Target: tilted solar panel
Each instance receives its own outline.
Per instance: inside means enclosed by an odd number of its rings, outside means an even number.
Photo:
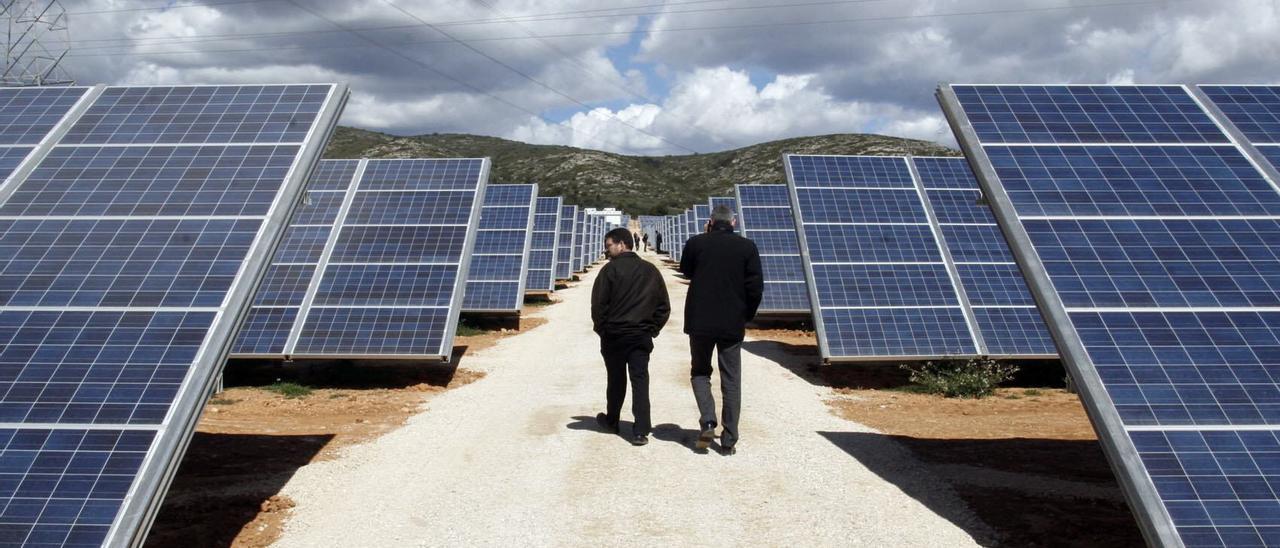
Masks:
[[[463,312],[519,312],[522,306],[531,240],[534,230],[534,214],[537,191],[537,184],[505,184],[487,186],[478,227],[477,242],[473,249],[463,303]]]
[[[785,155],[784,159],[793,211],[822,357],[830,361],[941,357],[976,354],[981,343],[972,318],[939,239],[934,232],[935,223],[905,158],[899,157]]]
[[[269,283],[260,290],[247,325],[232,351],[235,357],[360,357],[442,359],[449,358],[472,248],[483,245],[490,251],[506,243],[479,236],[476,226],[488,171],[487,159],[403,159],[395,160],[322,160],[310,183],[309,200],[293,217],[289,233],[274,257],[270,275],[279,273],[288,292],[272,291]],[[515,264],[495,267],[494,272],[520,271],[524,255]],[[503,278],[519,283],[520,278],[510,274]]]
[[[911,162],[941,230],[944,246],[948,249],[962,288],[976,320],[981,341],[980,351],[988,355],[1028,358],[1056,358],[1056,349],[1046,326],[1030,297],[1026,282],[1009,253],[1008,247],[965,159],[957,157],[913,157]],[[974,253],[974,242],[981,242],[983,247],[995,249],[994,253]],[[987,237],[974,237],[975,232]]]
[[[710,197],[708,203],[710,210],[713,211],[718,206],[723,205],[736,213],[738,209],[736,197]]]
[[[85,87],[0,89],[0,140],[7,149],[8,182],[0,189],[0,244],[5,250],[0,268],[0,416],[0,476],[6,485],[0,544],[49,546],[141,544],[185,449],[235,331],[267,266],[263,259],[281,239],[287,219],[346,99],[346,87],[334,85],[280,85],[276,86]],[[289,292],[288,276],[278,275],[270,290],[281,295]]]
[[[559,231],[556,264],[556,280],[569,280],[573,274],[573,259],[577,234],[576,229],[576,220],[578,216],[578,207],[574,205],[562,205],[559,221]]]
[[[1275,170],[1255,158],[1248,136],[1269,139],[1266,92],[1175,86],[941,86],[940,100],[1038,302],[1149,544],[1200,546],[1271,545],[1280,543],[1280,498],[1271,487],[1279,452],[1280,389],[1274,373],[1280,365],[1280,286],[1272,279],[1280,244]],[[994,98],[1034,96],[1038,113],[1062,109],[1095,124],[1108,112],[1115,122],[1098,130],[1046,128],[1027,115],[992,117]],[[1088,94],[1110,98],[1103,109],[1091,102],[1086,116],[1073,99]],[[1028,107],[1012,104],[994,110],[1026,112]]]
[[[526,278],[526,292],[552,292],[555,288],[555,270],[558,238],[559,234],[559,216],[563,201],[562,197],[537,197],[533,229],[530,242],[528,272]]]
[[[791,206],[786,185],[736,185],[736,196],[738,227],[743,236],[754,240],[760,253],[762,266],[771,275],[766,275],[763,298],[759,309],[759,313],[809,313],[811,309],[807,284],[802,267],[797,273],[795,269],[779,268],[780,264],[801,264],[800,247],[791,213]]]

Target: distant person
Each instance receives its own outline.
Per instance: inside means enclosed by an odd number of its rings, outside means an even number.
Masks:
[[[655,231],[655,251],[660,254],[663,252],[662,247],[663,241],[663,237],[660,231]]]
[[[715,208],[703,234],[690,238],[684,246],[679,269],[690,281],[685,308],[684,332],[690,336],[691,366],[691,383],[699,411],[700,433],[695,445],[697,450],[706,450],[714,438],[717,425],[724,427],[719,440],[725,455],[736,454],[741,403],[741,345],[745,331],[745,323],[754,317],[762,299],[763,277],[759,253],[755,243],[734,233],[735,219],[732,209],[722,205]],[[716,419],[714,398],[711,392],[711,356],[714,349],[718,358],[723,405],[719,424]]]
[[[647,231],[642,234],[641,246],[643,251],[647,252],[649,247],[649,235]]]
[[[632,232],[625,228],[615,228],[605,235],[605,248],[609,261],[601,270],[592,287],[592,318],[595,332],[600,336],[602,354],[607,371],[606,412],[596,415],[597,423],[607,432],[618,433],[621,408],[626,395],[628,372],[632,387],[632,409],[634,424],[629,442],[637,446],[646,445],[652,427],[650,413],[648,363],[653,347],[652,341],[669,319],[670,303],[663,279],[657,268],[634,253]]]
[[[642,241],[640,237],[639,233],[633,233],[633,239],[632,241],[637,243],[638,244]],[[643,246],[641,250],[643,251]]]

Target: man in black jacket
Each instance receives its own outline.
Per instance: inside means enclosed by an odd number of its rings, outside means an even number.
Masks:
[[[653,347],[652,339],[658,335],[670,316],[669,298],[661,275],[655,266],[640,258],[633,250],[634,242],[632,233],[625,228],[615,228],[605,235],[605,246],[609,261],[596,278],[592,291],[592,317],[595,331],[601,338],[601,351],[607,369],[606,412],[597,415],[596,420],[604,430],[617,433],[621,409],[626,393],[628,370],[632,386],[632,410],[634,418],[631,443],[638,446],[647,444],[651,425],[648,385],[648,362]]]
[[[721,446],[725,454],[734,454],[739,436],[738,427],[741,403],[741,345],[745,331],[745,323],[753,318],[761,302],[763,291],[763,275],[758,249],[753,242],[734,233],[735,218],[732,209],[722,205],[715,208],[703,234],[695,236],[685,243],[679,270],[690,279],[685,309],[685,333],[689,334],[692,363],[691,382],[700,414],[700,434],[696,444],[696,449],[705,450],[714,437],[717,424],[714,398],[711,392],[711,357],[713,349],[717,352],[723,400]]]

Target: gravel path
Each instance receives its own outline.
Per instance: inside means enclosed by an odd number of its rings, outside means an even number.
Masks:
[[[830,415],[822,401],[829,389],[810,384],[772,360],[789,358],[762,342],[744,352],[744,404],[738,455],[728,457],[691,451],[698,413],[689,387],[687,337],[681,333],[685,285],[662,267],[675,313],[656,343],[650,366],[654,430],[649,446],[634,448],[622,438],[595,431],[594,416],[604,405],[604,368],[590,324],[590,289],[597,267],[577,287],[558,293],[564,302],[539,311],[550,323],[513,337],[464,360],[461,366],[488,372],[482,380],[435,397],[406,426],[371,443],[349,448],[340,459],[302,467],[282,491],[297,503],[278,546],[517,545],[525,546],[680,545],[786,545],[949,546],[972,545],[989,534],[950,491],[931,479],[906,450],[869,429]],[[623,409],[623,434],[629,432],[629,401]]]

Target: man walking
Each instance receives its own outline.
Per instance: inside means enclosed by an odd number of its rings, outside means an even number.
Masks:
[[[711,392],[711,354],[716,351],[719,366],[723,407],[721,414],[721,445],[724,455],[736,454],[741,401],[741,345],[745,331],[745,323],[754,317],[761,301],[763,290],[763,275],[758,249],[753,242],[734,233],[735,220],[733,211],[725,205],[715,207],[704,233],[693,237],[685,244],[679,270],[690,279],[685,309],[685,331],[690,337],[691,363],[691,383],[700,414],[700,433],[695,446],[699,450],[706,450],[714,438],[717,425],[714,397]]]
[[[618,433],[621,408],[626,395],[628,372],[632,387],[632,410],[634,421],[630,442],[638,446],[647,444],[652,425],[650,413],[648,365],[653,346],[652,339],[658,335],[670,316],[669,298],[661,275],[655,266],[642,259],[633,251],[634,241],[632,233],[627,228],[615,228],[605,235],[605,248],[609,260],[595,280],[592,291],[592,317],[595,331],[600,337],[602,354],[607,369],[606,412],[596,415],[597,423],[608,432]]]

